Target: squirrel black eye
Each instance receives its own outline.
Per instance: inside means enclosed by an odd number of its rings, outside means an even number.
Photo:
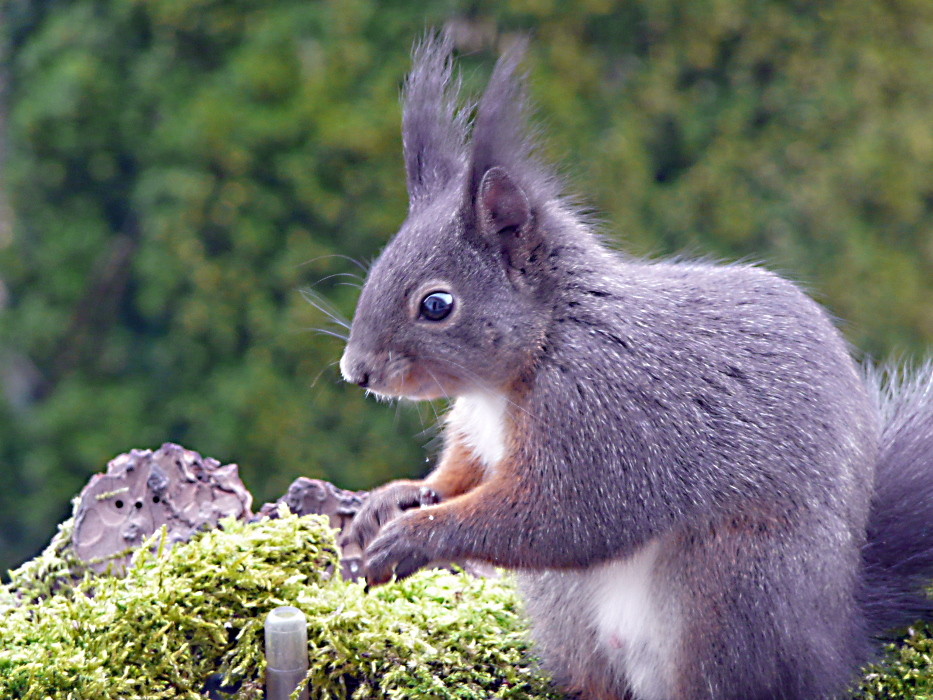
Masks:
[[[427,295],[421,302],[420,307],[420,314],[426,319],[432,321],[440,321],[447,317],[451,312],[453,308],[453,296],[447,292],[439,291]]]

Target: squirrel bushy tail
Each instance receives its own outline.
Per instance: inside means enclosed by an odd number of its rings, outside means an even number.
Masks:
[[[915,371],[890,369],[870,372],[868,379],[876,394],[882,421],[882,431],[874,492],[863,554],[864,568],[862,582],[861,601],[870,632],[879,639],[894,629],[906,627],[920,619],[933,619],[933,598],[924,592],[933,580],[933,362],[928,362]]]

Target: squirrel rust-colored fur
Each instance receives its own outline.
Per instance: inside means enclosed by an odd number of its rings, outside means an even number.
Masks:
[[[430,561],[477,559],[518,570],[541,657],[563,689],[582,698],[661,700],[676,698],[831,698],[841,695],[873,652],[873,638],[888,628],[932,614],[921,587],[933,577],[933,372],[928,366],[911,379],[889,378],[887,390],[859,369],[825,311],[793,284],[757,266],[634,260],[607,248],[561,192],[557,177],[535,158],[524,118],[524,90],[516,72],[521,47],[502,57],[475,111],[458,107],[448,40],[430,36],[417,49],[405,92],[403,136],[411,209],[404,225],[375,262],[362,293],[341,367],[346,379],[383,395],[453,399],[440,464],[426,480],[394,482],[376,491],[355,521],[350,537],[365,546],[370,584],[406,577]]]

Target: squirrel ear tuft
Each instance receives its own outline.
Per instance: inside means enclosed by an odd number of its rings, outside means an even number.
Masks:
[[[413,66],[403,88],[403,143],[409,196],[412,204],[425,201],[448,185],[461,171],[466,160],[467,116],[469,110],[457,108],[459,81],[453,73],[452,60],[453,42],[450,33],[428,32],[413,52]]]
[[[492,167],[484,173],[479,189],[478,203],[480,224],[486,236],[497,236],[511,228],[510,232],[519,236],[531,219],[530,205],[527,196],[502,167]]]
[[[498,61],[485,91],[477,106],[471,143],[469,190],[477,192],[481,180],[492,167],[506,165],[513,169],[526,159],[532,147],[531,140],[526,132],[525,109],[526,102],[525,87],[521,76],[517,72],[527,44],[524,39],[514,43]]]
[[[529,126],[527,116],[529,110],[524,75],[519,69],[527,44],[527,38],[520,38],[513,42],[497,62],[493,73],[476,109],[469,149],[469,167],[466,185],[468,201],[478,202],[482,188],[487,186],[488,192],[501,191],[505,195],[506,189],[516,190],[532,209],[547,201],[559,197],[560,183],[549,168],[536,157],[535,130]],[[501,182],[498,175],[491,174],[497,169],[503,170],[509,175]],[[487,184],[486,177],[493,177]]]

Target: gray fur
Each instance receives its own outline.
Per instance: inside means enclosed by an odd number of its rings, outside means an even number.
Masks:
[[[528,102],[527,89],[518,70],[527,44],[526,40],[517,40],[498,62],[478,106],[470,147],[470,178],[467,182],[467,197],[476,192],[484,175],[492,167],[504,167],[523,189],[541,204],[560,195],[558,182],[550,168],[536,157],[534,138],[528,127]]]
[[[904,627],[921,618],[933,619],[933,598],[922,593],[922,588],[928,586],[933,575],[933,469],[933,361],[913,371],[890,368],[882,372],[871,371],[867,379],[874,391],[883,420],[883,430],[866,545],[863,551],[865,571],[860,599],[872,633],[878,637],[893,628]]]
[[[582,218],[560,198],[549,170],[536,169],[531,142],[519,132],[524,106],[515,52],[503,58],[478,109],[470,152],[461,160],[457,135],[446,145],[427,108],[430,101],[458,136],[461,118],[450,108],[448,46],[431,43],[417,52],[405,103],[420,116],[406,116],[406,157],[411,188],[413,164],[432,161],[426,149],[439,148],[442,177],[414,177],[419,204],[374,265],[360,299],[342,366],[345,377],[382,393],[424,397],[504,390],[511,398],[508,462],[519,466],[512,484],[484,495],[483,517],[446,521],[439,516],[432,531],[405,546],[425,554],[398,560],[398,573],[426,560],[481,559],[522,571],[522,584],[544,661],[564,687],[585,697],[690,698],[832,698],[840,695],[872,653],[872,634],[930,611],[918,587],[933,578],[933,369],[928,365],[917,379],[893,385],[881,408],[825,311],[792,283],[755,266],[636,261],[606,249]],[[606,567],[631,561],[650,549],[651,592],[657,619],[671,628],[652,649],[607,646],[593,613]],[[452,293],[456,311],[443,323],[425,323],[416,313],[423,294],[439,289]],[[370,562],[384,559],[406,534],[403,514],[369,547]],[[630,675],[651,654],[663,661],[664,679],[640,682]]]
[[[447,34],[441,36],[430,34],[414,49],[414,67],[407,79],[403,92],[403,118],[402,131],[409,197],[413,206],[428,199],[452,181],[461,172],[466,159],[467,117],[468,109],[459,109],[457,103],[459,81],[453,80],[450,56],[451,40]]]

